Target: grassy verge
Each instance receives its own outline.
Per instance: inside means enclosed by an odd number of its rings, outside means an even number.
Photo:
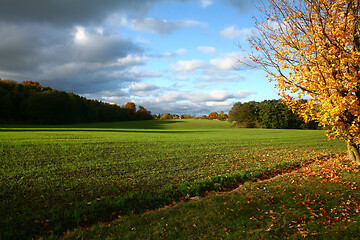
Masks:
[[[66,235],[64,239],[95,239],[99,238],[114,239],[239,239],[301,239],[305,238],[314,239],[356,239],[360,229],[360,191],[359,168],[346,160],[343,156],[339,155],[331,158],[326,158],[296,172],[279,176],[268,181],[252,182],[247,182],[233,192],[213,195],[208,197],[178,204],[174,207],[153,211],[146,214],[126,216],[110,223],[98,224],[88,229],[78,229]]]
[[[232,129],[229,123],[211,121],[177,120],[175,121],[155,121],[120,123],[55,126],[0,126],[0,221],[1,229],[0,236],[5,239],[24,239],[53,233],[59,235],[74,227],[90,225],[99,221],[108,221],[133,212],[138,213],[166,205],[176,200],[198,195],[207,191],[220,190],[233,187],[246,180],[259,178],[297,167],[311,159],[345,151],[343,142],[326,140],[322,131],[247,129]]]

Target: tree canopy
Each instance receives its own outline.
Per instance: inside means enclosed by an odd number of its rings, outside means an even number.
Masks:
[[[261,102],[256,102],[254,101],[242,103],[241,102],[235,103],[229,113],[229,117],[230,121],[235,121],[238,127],[259,127],[263,128],[284,129],[316,129],[317,124],[312,121],[305,124],[303,120],[297,113],[292,112],[281,100],[266,100]]]
[[[249,128],[258,127],[259,125],[259,119],[258,121],[259,113],[259,103],[254,101],[249,101],[251,102],[241,103],[242,102],[235,103],[231,110],[229,112],[229,117],[230,121],[236,121],[238,125],[241,125],[241,127],[251,127]]]
[[[360,36],[359,28],[360,21],[360,2],[355,0],[304,0],[300,1],[284,0],[269,0],[259,7],[263,17],[262,19],[256,19],[257,34],[249,39],[253,51],[248,54],[252,63],[247,63],[249,66],[262,69],[266,71],[270,80],[275,82],[280,95],[292,109],[296,111],[307,121],[314,120],[327,129],[327,137],[347,140],[350,159],[356,160],[360,165],[360,156],[359,152],[360,138]],[[296,101],[297,98],[308,98],[309,100],[305,102]]]

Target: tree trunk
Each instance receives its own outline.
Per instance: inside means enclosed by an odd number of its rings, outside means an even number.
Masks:
[[[360,165],[360,155],[359,146],[353,143],[349,143],[348,141],[347,145],[348,153],[349,160],[355,161],[358,164],[356,165]]]

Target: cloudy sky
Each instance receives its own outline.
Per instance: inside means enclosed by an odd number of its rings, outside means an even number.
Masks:
[[[252,70],[238,70],[237,60],[247,58],[238,47],[249,48],[246,39],[252,32],[254,24],[252,18],[257,12],[250,0],[88,0],[39,0],[35,1],[17,0],[0,0],[0,78],[21,81],[28,80],[39,81],[42,85],[79,94],[88,98],[124,105],[130,101],[143,106],[154,113],[205,114],[215,111],[229,111],[234,102],[257,101],[277,98],[273,85],[266,80],[264,72]]]

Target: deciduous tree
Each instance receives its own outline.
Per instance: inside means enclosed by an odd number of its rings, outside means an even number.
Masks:
[[[229,112],[229,120],[232,121],[236,121],[237,125],[243,127],[249,127],[251,128],[258,127],[259,123],[258,121],[259,113],[259,103],[254,101],[249,101],[251,102],[241,103],[242,102],[235,103]]]
[[[288,106],[299,113],[307,121],[314,120],[327,129],[327,136],[347,141],[349,158],[360,164],[360,76],[360,2],[356,0],[269,0],[258,8],[264,17],[256,20],[257,33],[249,40],[253,50],[249,54],[250,62],[246,63],[250,66],[263,69],[268,73],[268,78],[276,83],[276,87]],[[296,101],[296,98],[309,98],[307,102]]]
[[[214,120],[212,119],[218,119],[219,115],[217,112],[212,112],[208,114],[208,119]]]

